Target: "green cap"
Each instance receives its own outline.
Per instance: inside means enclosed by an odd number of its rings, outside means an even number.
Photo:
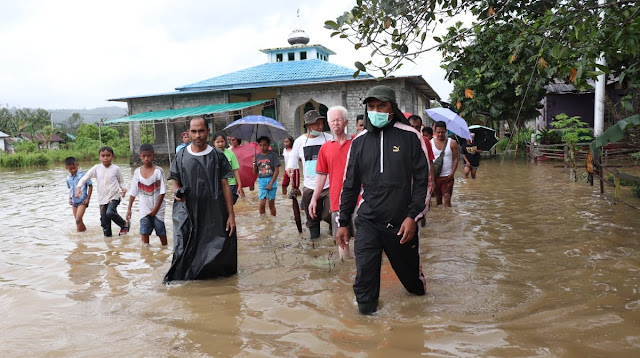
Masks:
[[[363,103],[367,103],[370,99],[374,98],[379,100],[383,102],[387,102],[390,101],[394,103],[396,102],[395,92],[392,88],[383,85],[379,85],[371,88],[367,92]]]

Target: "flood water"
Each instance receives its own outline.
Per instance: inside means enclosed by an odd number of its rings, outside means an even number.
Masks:
[[[239,245],[239,273],[233,278],[168,285],[161,282],[170,265],[172,252],[171,193],[167,193],[168,248],[161,248],[158,238],[152,235],[150,247],[141,246],[136,202],[130,235],[103,239],[95,193],[84,219],[89,231],[77,234],[66,196],[65,169],[0,171],[0,312],[0,357],[311,357],[396,357],[417,356],[442,357],[640,357],[640,213],[635,209],[611,203],[586,183],[571,183],[560,168],[519,162],[486,160],[481,163],[477,180],[456,179],[452,209],[434,208],[428,215],[428,227],[420,233],[421,256],[429,293],[421,297],[408,295],[385,262],[379,312],[372,316],[359,316],[352,291],[355,269],[353,260],[339,261],[336,248],[323,223],[321,239],[312,242],[298,234],[292,219],[291,201],[277,194],[277,218],[258,218],[257,190],[236,204]],[[133,169],[121,165],[128,186]],[[118,208],[122,216],[126,211],[126,200]]]

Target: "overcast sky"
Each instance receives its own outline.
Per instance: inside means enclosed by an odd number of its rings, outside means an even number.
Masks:
[[[335,18],[352,7],[355,1],[333,0],[206,1],[188,0],[113,0],[109,1],[39,0],[0,0],[0,106],[56,109],[67,108],[90,108],[114,105],[125,106],[122,102],[107,102],[112,98],[169,92],[180,86],[264,63],[268,60],[260,49],[288,46],[287,37],[296,26],[296,10],[300,9],[300,25],[310,36],[312,44],[321,44],[337,53],[329,58],[331,62],[352,68],[355,60],[366,62],[371,52],[368,48],[355,51],[349,41],[330,37],[330,31],[323,28],[324,21]],[[445,101],[453,86],[444,80],[444,71],[439,67],[441,55],[435,51],[422,56],[416,64],[406,63],[399,74],[422,75]]]

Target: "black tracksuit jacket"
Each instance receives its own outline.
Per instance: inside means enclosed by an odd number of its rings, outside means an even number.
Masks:
[[[420,142],[420,138],[410,126],[394,121],[376,133],[371,131],[364,130],[353,140],[350,149],[340,203],[340,226],[345,226],[350,223],[361,188],[363,201],[358,211],[358,216],[382,224],[400,225],[406,217],[416,218],[425,208],[428,178],[428,163]]]

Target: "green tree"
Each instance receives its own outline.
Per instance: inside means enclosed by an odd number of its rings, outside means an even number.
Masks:
[[[17,129],[15,125],[15,121],[11,112],[6,108],[0,108],[0,130],[14,137],[17,133]]]
[[[45,126],[41,129],[39,131],[40,136],[42,139],[43,148],[49,149],[49,146],[51,142],[52,137],[55,132],[55,129],[50,125],[46,125],[48,126]]]
[[[590,141],[593,139],[591,131],[586,123],[581,121],[579,116],[570,117],[564,113],[557,115],[551,125],[553,127],[560,130],[562,141],[567,145],[568,153],[568,158],[565,159],[569,163],[570,171],[570,177],[572,181],[576,181],[577,177],[576,172],[576,156],[577,148],[576,144],[581,141]]]
[[[84,123],[84,118],[78,113],[72,113],[72,115],[62,122],[59,125],[60,130],[65,133],[75,134],[78,129],[80,125]]]
[[[22,109],[18,109],[13,117],[16,124],[17,131],[20,132],[25,131],[31,135],[32,139],[36,142],[35,135],[45,127],[51,124],[51,117],[49,112],[40,108],[34,110],[27,108]]]
[[[469,116],[488,115],[495,120],[506,117],[515,126],[515,117],[521,123],[535,114],[536,103],[544,96],[544,85],[553,79],[569,82],[579,89],[590,88],[589,82],[602,72],[616,74],[620,82],[632,89],[640,87],[640,12],[639,1],[627,0],[609,1],[599,5],[597,0],[571,0],[567,1],[527,0],[498,2],[493,0],[460,1],[452,0],[412,0],[399,2],[394,0],[357,0],[357,6],[335,20],[327,21],[324,25],[333,31],[332,36],[339,36],[352,42],[356,48],[368,48],[372,50],[371,55],[379,55],[380,61],[372,59],[355,64],[358,71],[373,70],[388,76],[400,67],[405,60],[412,61],[425,52],[437,49],[443,54],[443,67],[447,72],[447,78],[455,84],[451,100],[458,109]],[[476,20],[468,28],[459,23],[449,29],[445,36],[432,36],[434,30],[461,13],[473,14]],[[608,66],[596,65],[595,61],[603,51]],[[627,101],[634,95],[630,90]]]
[[[114,142],[121,138],[120,133],[116,129],[109,127],[102,126],[99,130],[97,125],[93,124],[89,124],[83,123],[78,128],[77,132],[77,136],[94,140],[99,141],[101,136],[102,144],[106,144]]]

